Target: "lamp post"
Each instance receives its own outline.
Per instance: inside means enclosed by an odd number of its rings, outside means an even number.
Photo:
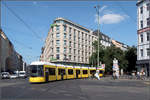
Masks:
[[[98,19],[98,54],[97,61],[97,65],[96,70],[99,65],[99,43],[100,45],[99,41],[100,42],[99,38],[100,34],[100,29],[99,31],[100,27],[100,23],[99,14],[100,5],[98,5],[94,7],[96,10],[97,15]]]

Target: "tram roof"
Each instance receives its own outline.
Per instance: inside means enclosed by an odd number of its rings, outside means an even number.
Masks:
[[[30,64],[31,65],[55,65],[57,64],[47,62],[39,61],[35,61]]]

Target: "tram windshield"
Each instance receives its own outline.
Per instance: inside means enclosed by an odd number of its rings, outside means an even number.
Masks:
[[[43,72],[43,65],[31,65],[30,68],[30,76],[33,77],[39,77],[44,75]]]

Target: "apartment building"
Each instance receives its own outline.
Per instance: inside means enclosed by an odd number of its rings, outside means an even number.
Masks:
[[[100,31],[99,37],[100,35],[100,41],[101,45],[106,46],[104,47],[111,46],[112,45],[112,41],[111,43],[112,39],[111,38],[101,32]],[[93,35],[97,36],[98,38],[98,30],[94,30],[96,31],[93,31]]]
[[[11,42],[2,30],[1,28],[0,30],[0,71],[6,71],[10,72],[18,70],[21,70],[22,66],[22,56],[18,53],[16,52],[12,43]]]
[[[47,38],[46,38],[44,47],[42,47],[42,52],[40,58],[41,61],[53,62],[57,63],[70,64],[81,64],[88,65],[89,63],[89,58],[92,54],[93,51],[94,53],[94,47],[93,49],[92,43],[97,40],[98,40],[98,32],[97,30],[93,31],[86,28],[69,20],[62,18],[56,18],[51,26],[50,30],[49,30]],[[100,32],[100,38],[101,36],[100,43],[105,47],[113,45],[112,40],[111,38],[104,34]]]
[[[84,64],[88,64],[90,55],[91,55],[94,49],[92,46],[93,41],[97,40],[97,36],[93,35],[93,33],[92,31],[88,29],[63,18],[56,18],[48,33],[48,35],[45,42],[45,45],[42,50],[41,60],[44,61],[60,63],[71,63],[76,64],[74,63]]]
[[[137,32],[138,36],[138,40],[137,55],[137,67],[139,72],[145,72],[147,76],[150,76],[150,1],[148,0],[138,0],[137,5],[137,13],[138,27]]]

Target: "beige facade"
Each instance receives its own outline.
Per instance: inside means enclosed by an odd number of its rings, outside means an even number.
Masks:
[[[3,71],[14,71],[18,69],[18,70],[21,69],[22,65],[22,56],[17,53],[14,49],[13,45],[2,30],[0,28],[0,70]]]
[[[46,39],[44,49],[43,47],[41,58],[42,61],[55,62],[67,62],[88,64],[89,62],[89,58],[94,50],[92,46],[93,41],[97,40],[97,36],[93,35],[91,30],[90,30],[72,22],[68,20],[61,18],[56,18],[48,33],[48,35]]]

